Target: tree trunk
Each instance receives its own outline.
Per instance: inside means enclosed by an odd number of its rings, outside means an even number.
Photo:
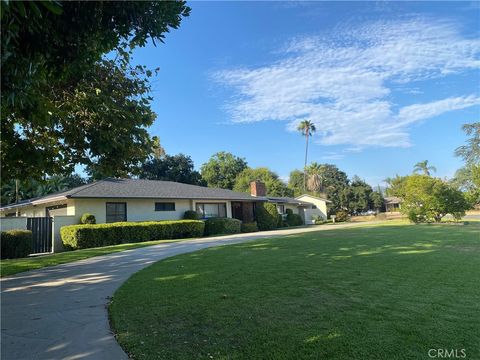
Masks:
[[[306,137],[306,149],[305,153],[304,170],[304,193],[306,190],[306,169],[307,163],[308,147],[309,131],[307,128]]]

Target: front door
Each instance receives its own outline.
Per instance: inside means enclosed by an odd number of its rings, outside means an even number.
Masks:
[[[241,202],[233,202],[231,203],[232,209],[232,217],[239,220],[243,220],[243,203]]]

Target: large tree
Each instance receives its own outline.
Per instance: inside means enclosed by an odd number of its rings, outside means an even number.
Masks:
[[[349,182],[347,174],[339,169],[334,164],[321,164],[319,168],[318,175],[320,176],[322,183],[322,188],[326,195],[327,199],[331,201],[328,207],[329,214],[335,214],[337,211],[348,208],[348,188]]]
[[[431,221],[439,222],[445,215],[450,214],[459,219],[464,216],[465,212],[470,206],[466,200],[462,193],[440,179],[431,177],[424,175],[415,175],[407,176],[405,183],[405,194],[402,205],[401,211],[408,215],[409,219],[414,222]]]
[[[316,127],[314,123],[308,120],[303,120],[298,124],[297,129],[306,139],[305,155],[304,162],[304,181],[303,185],[304,191],[306,190],[307,182],[307,168],[306,170],[307,165],[308,149],[309,141],[309,137],[315,133],[316,129]]]
[[[278,175],[267,168],[261,167],[263,168],[248,168],[243,170],[237,177],[234,187],[234,191],[245,192],[250,192],[250,184],[252,181],[259,180],[265,183],[267,195],[272,196],[284,197],[285,196],[293,196],[293,191],[284,183],[279,179]]]
[[[194,164],[190,156],[182,154],[175,155],[166,155],[161,158],[153,158],[146,162],[141,168],[139,177],[143,179],[170,181],[196,185],[205,185],[205,183],[202,179],[200,173],[194,169]]]
[[[427,176],[431,176],[431,172],[436,172],[436,168],[433,166],[428,165],[429,163],[428,159],[415,164],[414,169],[414,173],[422,173]]]
[[[359,213],[363,211],[369,210],[372,206],[371,205],[371,198],[373,191],[371,186],[357,176],[354,176],[352,179],[346,192],[347,196],[348,204],[347,206],[349,211],[353,213]]]
[[[288,187],[293,191],[295,196],[298,196],[304,193],[305,193],[303,183],[304,185],[304,172],[301,171],[297,169],[291,171],[289,175]]]
[[[465,133],[471,137],[467,140],[467,144],[459,147],[455,151],[455,155],[460,157],[469,165],[476,165],[480,164],[480,122],[476,122],[471,124],[464,124],[462,128],[465,132]]]
[[[154,116],[149,107],[148,78],[152,73],[145,68],[129,66],[131,51],[138,46],[144,46],[149,39],[163,41],[164,33],[179,26],[182,18],[190,13],[184,1],[146,2],[81,2],[77,1],[13,2],[3,1],[1,23],[1,88],[2,174],[4,179],[26,179],[30,177],[39,178],[46,174],[69,173],[75,164],[85,164],[93,174],[123,175],[131,170],[134,164],[148,156],[150,140],[145,128],[152,123]]]
[[[242,171],[248,167],[248,165],[244,158],[239,157],[227,152],[219,152],[213,155],[212,155],[208,162],[204,163],[201,168],[201,173],[202,177],[207,183],[209,187],[212,187],[228,189],[233,189],[236,178]]]

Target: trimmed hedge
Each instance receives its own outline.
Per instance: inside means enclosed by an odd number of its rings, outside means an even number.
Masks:
[[[240,233],[241,229],[241,221],[237,219],[229,218],[220,218],[210,218],[205,221],[205,232],[204,232],[206,236],[210,235],[223,234],[231,234]]]
[[[81,217],[80,221],[82,225],[83,224],[96,224],[96,220],[95,216],[89,213],[84,213]]]
[[[183,219],[195,220],[199,220],[200,218],[197,212],[192,210],[186,210],[184,214]]]
[[[249,223],[242,223],[241,226],[241,232],[243,233],[256,232],[258,231],[258,227],[256,222],[251,222]]]
[[[287,213],[286,220],[286,224],[287,222],[288,226],[298,226],[303,225],[303,221],[299,214],[293,214],[293,212],[289,212],[291,213]]]
[[[105,224],[92,224],[63,226],[60,230],[62,241],[66,248],[73,249],[77,249],[108,246],[124,243],[131,243],[155,240],[200,237],[203,235],[205,226],[204,222],[196,220],[179,220],[175,221],[128,222],[121,222]]]
[[[281,215],[280,218],[275,205],[271,203],[266,203],[264,204],[259,204],[256,209],[257,224],[260,231],[272,230],[279,226],[279,218],[281,221]]]
[[[20,258],[28,256],[33,250],[32,243],[32,232],[28,230],[10,230],[6,231],[2,231],[0,234],[1,252],[1,259],[7,259]]]

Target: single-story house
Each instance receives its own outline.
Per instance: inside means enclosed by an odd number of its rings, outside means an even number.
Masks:
[[[288,207],[301,216],[307,224],[311,222],[311,215],[316,214],[326,218],[326,200],[308,195],[303,195],[297,198],[281,198],[267,197],[264,184],[259,181],[251,182],[251,194],[224,189],[204,187],[176,182],[138,179],[124,179],[109,178],[66,191],[23,201],[0,208],[0,215],[7,217],[19,216],[24,217],[44,217],[67,216],[72,217],[78,223],[82,214],[89,213],[95,216],[97,223],[108,223],[122,221],[146,221],[182,219],[186,210],[195,210],[202,218],[217,217],[227,217],[236,218],[245,222],[255,221],[255,209],[258,203],[265,202],[275,203],[280,213],[284,213]]]
[[[399,212],[401,208],[401,204],[402,200],[400,198],[391,196],[393,197],[385,197],[384,199],[385,207],[385,211],[388,212]]]

